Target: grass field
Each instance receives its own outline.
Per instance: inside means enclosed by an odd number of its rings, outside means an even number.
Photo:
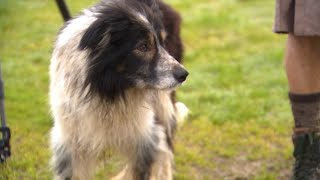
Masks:
[[[231,179],[289,179],[292,161],[291,133],[292,119],[287,98],[287,87],[282,64],[283,48],[285,37],[272,34],[272,24],[274,16],[274,1],[240,0],[167,0],[170,4],[180,11],[183,18],[182,36],[185,44],[185,65],[190,73],[188,80],[178,91],[178,98],[190,108],[191,112],[187,122],[179,128],[175,139],[176,149],[176,167],[175,179],[180,180],[206,179],[210,180]],[[12,157],[4,164],[0,165],[0,179],[50,179],[52,175],[48,167],[50,152],[48,148],[48,136],[52,121],[48,109],[48,66],[54,40],[58,30],[62,25],[62,20],[53,0],[0,0],[0,60],[2,64],[6,95],[6,110],[8,122],[12,131]],[[96,179],[104,179],[113,175],[119,170],[119,164],[112,158],[104,161],[97,173]],[[93,4],[94,0],[67,1],[74,15],[83,8]],[[106,157],[111,156],[107,152]]]

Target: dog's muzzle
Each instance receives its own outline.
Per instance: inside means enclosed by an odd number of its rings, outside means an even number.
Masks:
[[[176,80],[180,83],[184,82],[189,74],[188,71],[187,71],[183,68],[178,68],[174,70],[173,75]]]

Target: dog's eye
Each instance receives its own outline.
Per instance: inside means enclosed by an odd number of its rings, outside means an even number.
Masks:
[[[150,49],[147,43],[142,43],[144,44],[139,45],[136,49],[142,52],[146,52],[150,51]]]

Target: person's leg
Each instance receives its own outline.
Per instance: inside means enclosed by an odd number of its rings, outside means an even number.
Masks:
[[[297,94],[305,94],[316,93],[320,92],[320,37],[316,36],[295,36],[289,33],[288,38],[285,59],[285,66],[288,79],[289,87],[290,92]]]
[[[295,164],[293,177],[298,180],[303,179],[309,180],[320,179],[320,37],[295,36],[290,33],[288,36],[285,59],[285,67],[287,75],[289,87],[289,97],[295,122],[294,135],[293,134],[294,150]]]

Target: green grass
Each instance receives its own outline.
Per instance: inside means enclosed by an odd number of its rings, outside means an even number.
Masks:
[[[175,179],[181,180],[204,179],[231,179],[242,178],[262,180],[277,179],[289,179],[292,160],[291,134],[292,119],[287,98],[287,87],[282,64],[283,49],[285,37],[272,33],[272,26],[274,15],[274,1],[238,0],[168,0],[169,3],[181,12],[183,19],[182,35],[185,46],[185,65],[190,73],[187,82],[178,90],[178,98],[189,107],[191,112],[187,122],[179,128],[175,139],[176,149],[175,157],[176,167]],[[4,164],[0,165],[0,179],[50,179],[52,175],[48,166],[50,155],[48,148],[48,137],[52,122],[49,111],[47,94],[48,90],[48,67],[53,44],[57,33],[63,22],[53,1],[43,0],[0,0],[0,57],[5,82],[7,119],[12,131],[12,157]],[[121,164],[116,161],[117,157],[105,161],[97,174],[97,179],[104,179],[117,173]],[[72,1],[66,1],[74,14],[95,2],[92,0]],[[106,157],[111,156],[107,152]]]

